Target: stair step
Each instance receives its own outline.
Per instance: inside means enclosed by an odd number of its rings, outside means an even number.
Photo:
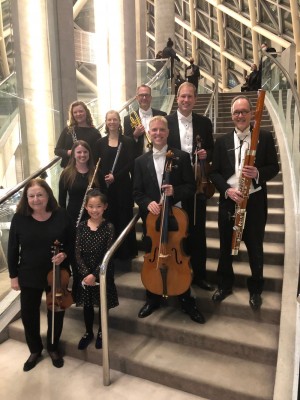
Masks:
[[[195,285],[192,285],[192,295],[195,296],[197,304],[204,313],[219,314],[221,310],[224,315],[248,319],[252,319],[256,320],[258,318],[269,323],[279,323],[281,298],[281,293],[279,292],[265,290],[262,295],[263,299],[263,306],[259,312],[260,313],[253,313],[249,305],[249,296],[245,282],[243,287],[234,286],[233,291],[235,292],[219,305],[221,306],[217,306],[211,301],[212,292],[208,292],[201,289]],[[132,272],[118,273],[115,280],[117,287],[119,296],[141,300],[145,300],[145,289],[141,281],[140,273],[133,270]],[[177,303],[176,298],[171,297],[167,301],[175,307]],[[249,276],[249,265],[244,272],[244,279]],[[280,287],[280,282],[277,283]],[[276,273],[272,271],[274,275]]]
[[[268,400],[272,397],[275,372],[275,367],[270,365],[243,359],[230,355],[220,354],[197,347],[167,341],[162,339],[141,334],[134,334],[114,329],[109,329],[110,365],[113,369],[168,386],[193,394],[202,396],[212,400],[220,399],[225,400]],[[63,350],[66,355],[99,365],[102,365],[102,353],[91,344],[84,352],[77,349],[78,342],[84,330],[82,321],[65,317],[64,326],[61,343]],[[24,336],[22,323],[19,319],[10,325],[10,337],[24,341]],[[41,324],[41,329],[44,339],[46,334],[46,318],[42,315]],[[185,326],[190,325],[200,330],[205,327],[197,325],[188,319]],[[154,320],[158,318],[155,314],[147,318]]]

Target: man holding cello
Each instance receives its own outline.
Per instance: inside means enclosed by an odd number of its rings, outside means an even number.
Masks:
[[[158,270],[156,277],[164,287],[162,291],[152,291],[152,281],[148,287],[147,277],[153,275],[145,273],[146,278],[144,282],[142,273],[142,279],[147,291],[147,301],[138,313],[139,318],[144,318],[152,314],[160,305],[162,295],[168,296],[170,282],[180,282],[181,264],[185,256],[180,242],[177,249],[168,251],[168,244],[161,237],[164,214],[165,199],[173,205],[181,202],[193,196],[195,192],[195,183],[189,155],[181,150],[168,148],[167,141],[169,133],[167,120],[162,116],[155,116],[149,122],[149,135],[153,145],[153,149],[139,157],[135,160],[134,185],[134,200],[138,204],[143,222],[143,227],[145,239],[149,239],[150,230],[148,224],[151,216],[157,216],[157,223],[153,233],[160,238],[158,244],[156,238],[150,237],[151,244],[146,251],[152,246],[152,251],[156,259],[154,263],[153,271]],[[176,292],[176,287],[172,289],[172,295],[177,294],[183,312],[187,313],[194,322],[205,324],[205,318],[197,308],[195,304],[195,299],[190,296],[190,284],[192,277],[192,273],[188,263],[188,284],[182,293]],[[167,221],[167,230],[174,231],[183,223],[176,221],[176,217],[172,214],[172,223]],[[165,168],[165,164],[171,164],[169,158],[173,159],[175,165],[167,172]],[[178,270],[174,273],[177,278],[173,281],[172,269],[177,262]],[[184,218],[188,219],[184,211],[180,210]],[[162,254],[163,248],[167,248],[166,254]],[[171,212],[178,207],[171,207]],[[168,232],[170,237],[175,232]],[[144,264],[143,269],[150,266]],[[176,256],[170,254],[176,251]],[[147,258],[147,254],[145,254],[145,263]],[[167,179],[165,174],[169,175]],[[169,227],[174,224],[173,228]]]

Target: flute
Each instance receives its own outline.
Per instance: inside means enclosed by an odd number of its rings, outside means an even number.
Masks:
[[[122,142],[120,142],[118,146],[117,152],[116,155],[112,168],[110,172],[110,174],[113,174],[115,167],[119,157],[122,146]],[[106,184],[108,188],[110,184],[107,182]]]
[[[87,194],[92,187],[93,183],[95,179],[96,174],[99,167],[100,162],[101,158],[99,158],[97,163],[95,169],[92,179],[87,188],[84,196],[81,208],[79,214],[76,224],[76,226],[77,228],[81,220],[84,210],[86,199]]]

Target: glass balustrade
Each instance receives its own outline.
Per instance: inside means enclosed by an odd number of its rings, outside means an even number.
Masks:
[[[268,97],[272,104],[274,110],[276,110],[283,131],[290,162],[290,166],[293,176],[293,182],[295,186],[295,191],[297,214],[300,212],[299,198],[300,182],[300,151],[299,147],[300,139],[300,103],[299,96],[296,90],[296,86],[292,78],[291,79],[281,64],[281,54],[275,54],[278,56],[275,59],[271,56],[267,57],[263,57],[262,68],[262,89],[266,90],[268,94]]]
[[[18,113],[18,104],[16,92],[16,77],[13,72],[8,78],[1,82],[0,87],[0,139],[6,131],[9,126]]]

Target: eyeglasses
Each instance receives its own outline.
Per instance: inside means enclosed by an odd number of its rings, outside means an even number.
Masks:
[[[152,95],[148,94],[139,94],[137,96],[140,98],[144,98],[142,97],[148,98]]]
[[[243,116],[245,116],[251,112],[252,111],[248,111],[244,110],[242,111],[235,111],[231,114],[236,117],[237,117],[241,114]]]

